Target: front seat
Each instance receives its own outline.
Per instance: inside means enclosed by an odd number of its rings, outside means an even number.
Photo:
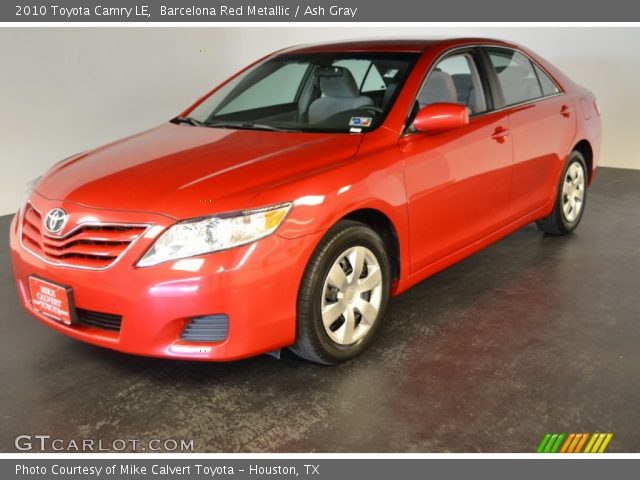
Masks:
[[[372,105],[372,101],[369,97],[360,95],[359,89],[350,71],[344,67],[332,67],[333,72],[342,72],[335,75],[320,78],[319,86],[323,96],[317,99],[310,104],[308,115],[309,123],[313,124],[321,122],[338,113],[358,108],[363,106]]]
[[[484,110],[483,97],[476,94],[476,91],[470,74],[453,74],[451,76],[454,82],[457,92],[458,103],[466,105],[470,110],[470,114],[479,113]]]
[[[446,72],[439,70],[434,70],[429,76],[425,85],[418,98],[420,108],[435,103],[459,103],[455,84],[451,76]]]

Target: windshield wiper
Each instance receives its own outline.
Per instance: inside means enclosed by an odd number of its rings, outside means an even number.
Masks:
[[[203,123],[199,121],[194,119],[191,117],[178,116],[170,120],[171,123],[178,124],[186,124],[194,126],[203,126]]]
[[[292,128],[276,126],[272,125],[249,122],[209,122],[202,124],[208,127],[215,128],[243,129],[252,130],[265,130],[269,131],[292,132],[300,132],[300,130]]]

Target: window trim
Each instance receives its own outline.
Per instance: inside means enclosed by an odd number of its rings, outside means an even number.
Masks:
[[[429,67],[410,105],[410,109],[406,116],[404,129],[401,136],[411,135],[419,132],[408,131],[412,121],[412,113],[415,104],[430,75],[439,63],[449,57],[460,54],[470,53],[473,59],[481,81],[487,106],[487,110],[483,112],[470,115],[470,118],[475,118],[488,113],[495,111],[495,106],[494,89],[491,87],[492,81],[488,76],[483,63],[482,54],[480,49],[481,45],[466,45],[462,46],[457,46],[443,52],[437,57],[434,60]]]
[[[475,51],[480,59],[476,63],[482,80],[488,84],[484,86],[487,102],[490,107],[484,112],[471,115],[470,120],[536,102],[565,95],[566,91],[546,69],[533,59],[528,54],[517,48],[491,44],[471,44],[453,47],[443,52],[434,59],[426,73],[410,105],[410,109],[406,116],[405,125],[401,137],[418,134],[421,132],[409,131],[413,107],[429,76],[437,64],[446,57],[456,53],[467,51]],[[501,87],[487,53],[492,49],[499,49],[517,52],[526,57],[533,65],[537,65],[555,84],[560,91],[556,94],[544,96],[510,105],[505,105]]]
[[[543,92],[543,97],[547,97],[552,96],[562,91],[561,87],[558,84],[555,80],[544,68],[534,61],[530,59],[531,62],[534,68],[535,73],[541,88],[542,94]],[[544,93],[544,88],[542,80],[541,80],[539,72],[540,72],[557,88],[558,92],[552,94],[546,95]]]
[[[566,93],[562,87],[546,69],[524,52],[515,48],[500,46],[486,45],[481,47],[485,61],[486,67],[489,71],[487,72],[499,93],[500,98],[501,108],[494,110],[499,111],[524,105],[549,98],[555,97]],[[493,64],[490,59],[489,52],[498,50],[519,53],[529,61],[532,69],[540,87],[541,95],[538,97],[507,105],[504,99],[503,90],[496,73]],[[557,93],[549,95],[544,95],[540,80],[535,69],[536,66],[553,82],[558,89]]]

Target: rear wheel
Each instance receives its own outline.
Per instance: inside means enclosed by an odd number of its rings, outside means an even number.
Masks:
[[[586,164],[584,158],[580,152],[574,150],[571,154],[561,176],[554,209],[549,216],[537,221],[537,225],[543,232],[553,235],[565,235],[572,232],[578,225],[581,219],[583,214],[587,196],[587,173]]]
[[[388,300],[390,284],[390,265],[383,241],[375,232],[362,223],[348,220],[340,222],[325,235],[313,254],[305,271],[298,297],[296,342],[290,349],[302,358],[321,364],[337,364],[350,359],[364,351],[371,342],[379,326]]]

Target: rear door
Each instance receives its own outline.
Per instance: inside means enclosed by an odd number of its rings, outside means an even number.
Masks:
[[[485,51],[488,67],[501,96],[498,100],[509,114],[514,153],[511,202],[511,218],[517,219],[540,208],[552,199],[559,174],[574,137],[576,128],[575,113],[569,98],[542,68],[522,53],[508,48],[485,47]]]

